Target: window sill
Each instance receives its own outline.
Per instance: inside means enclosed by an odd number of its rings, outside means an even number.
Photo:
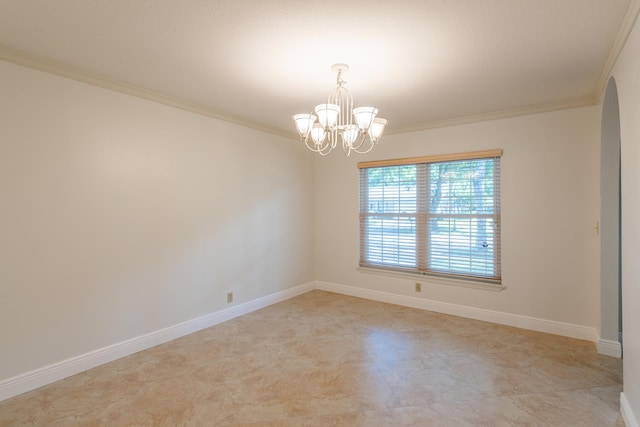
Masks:
[[[498,284],[488,283],[480,281],[448,278],[416,273],[402,272],[383,269],[379,269],[367,267],[357,267],[357,270],[362,273],[378,275],[397,278],[403,278],[428,283],[444,285],[448,285],[499,292],[507,288],[502,284]]]

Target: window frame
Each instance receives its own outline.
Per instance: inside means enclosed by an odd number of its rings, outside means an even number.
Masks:
[[[359,177],[360,186],[359,221],[360,241],[359,270],[364,272],[377,273],[415,277],[429,277],[444,283],[458,284],[502,289],[501,252],[501,245],[500,160],[502,156],[502,149],[482,151],[375,161],[361,162],[357,165],[360,170],[365,169],[409,165],[416,165],[416,209],[413,215],[416,219],[415,244],[415,267],[409,268],[383,264],[372,263],[367,260],[367,218],[372,216],[367,207],[369,194],[367,174],[360,172]],[[495,159],[493,174],[494,185],[493,204],[494,212],[490,214],[463,214],[468,218],[476,218],[480,217],[491,218],[494,224],[493,243],[493,265],[496,270],[494,277],[456,272],[446,272],[429,269],[429,261],[431,246],[429,224],[431,218],[444,216],[429,211],[429,205],[428,200],[430,192],[430,178],[429,166],[423,166],[425,172],[419,173],[419,165],[448,162],[475,160],[490,159]],[[417,221],[421,214],[425,220]]]

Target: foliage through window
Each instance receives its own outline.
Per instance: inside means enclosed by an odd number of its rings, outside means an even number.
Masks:
[[[360,266],[398,270],[419,273],[471,278],[500,282],[500,150],[443,156],[360,163]]]

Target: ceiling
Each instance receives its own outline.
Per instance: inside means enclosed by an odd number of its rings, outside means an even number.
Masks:
[[[350,71],[343,76],[357,106],[374,105],[389,122],[387,132],[400,132],[520,114],[594,104],[598,99],[611,68],[637,16],[639,0],[327,0],[323,1],[281,0],[0,0],[0,58],[282,135],[295,136],[292,113],[310,112],[315,105],[323,102],[336,81],[330,65],[339,62],[349,63]]]

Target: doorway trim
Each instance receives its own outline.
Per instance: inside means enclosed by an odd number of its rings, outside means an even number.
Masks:
[[[612,76],[608,81],[603,104],[601,123],[600,178],[600,221],[599,225],[600,241],[600,336],[597,347],[599,353],[615,357],[622,358],[621,285],[621,206],[620,157],[621,147],[619,107],[617,86],[615,80]]]

